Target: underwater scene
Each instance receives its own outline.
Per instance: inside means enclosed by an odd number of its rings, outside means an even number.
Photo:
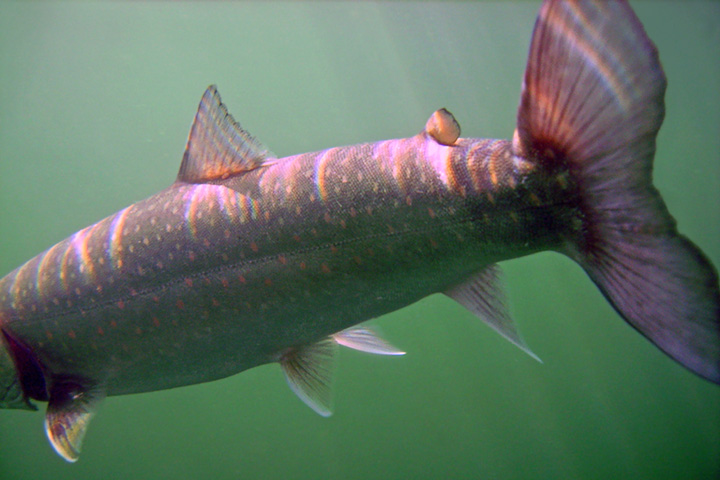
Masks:
[[[448,296],[436,294],[372,320],[369,324],[406,355],[384,356],[340,348],[333,381],[334,415],[324,418],[299,401],[276,362],[215,381],[146,393],[105,397],[85,436],[79,461],[68,464],[50,445],[43,426],[46,402],[34,401],[40,411],[0,410],[0,479],[286,479],[560,479],[720,479],[720,386],[696,375],[666,355],[622,319],[580,266],[562,254],[544,252],[501,262],[510,315],[535,358],[513,345]],[[466,2],[272,2],[0,2],[0,277],[79,230],[169,187],[176,179],[198,104],[209,85],[216,85],[233,118],[278,157],[361,143],[413,136],[424,130],[429,116],[442,107],[452,112],[465,137],[513,139],[530,39],[542,1]],[[658,137],[652,178],[682,233],[692,240],[717,268],[720,261],[720,1],[630,1],[659,55],[667,80],[664,121]]]

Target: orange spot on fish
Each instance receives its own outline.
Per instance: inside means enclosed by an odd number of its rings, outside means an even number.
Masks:
[[[176,303],[177,308],[179,309],[183,309],[185,305],[183,301],[180,299],[178,299]]]
[[[435,218],[436,216],[436,214],[433,209],[428,207],[428,213],[431,218]]]
[[[279,263],[283,265],[286,265],[287,263],[287,261],[285,257],[286,256],[280,255],[278,258]]]
[[[267,286],[272,286],[272,280],[270,278],[266,278],[264,282]]]
[[[124,309],[125,305],[124,301],[121,298],[117,303],[117,307],[120,309]]]
[[[137,335],[141,335],[142,333],[142,329],[140,327],[136,327],[135,332]]]
[[[97,333],[101,336],[105,335],[104,334],[104,331],[102,327],[100,325],[97,330]]]
[[[300,242],[301,240],[300,236],[296,234],[294,234],[292,238],[297,242]]]
[[[154,295],[152,298],[152,299],[155,303],[159,303],[160,299],[157,295]]]
[[[306,263],[303,261],[301,261],[299,265],[300,269],[302,270],[306,269]]]
[[[221,283],[224,288],[228,288],[229,286],[229,282],[226,278],[222,278],[221,281]]]
[[[67,334],[69,338],[75,339],[76,337],[76,335],[74,331],[73,330],[69,330]]]
[[[189,251],[188,253],[188,257],[190,261],[194,261],[196,257],[195,258],[195,253],[193,251]]]
[[[159,328],[160,326],[160,322],[158,318],[157,317],[153,317],[153,323],[155,327]]]
[[[334,254],[338,252],[338,250],[337,246],[333,245],[330,245],[330,252]]]
[[[246,278],[242,275],[238,275],[238,281],[239,279],[240,283],[245,284],[246,282]]]
[[[185,280],[185,284],[190,288],[194,287],[193,286],[193,282],[191,278],[186,278]]]
[[[331,271],[328,265],[324,263],[321,265],[321,269],[323,273],[328,274],[331,272]]]
[[[253,252],[258,252],[259,248],[257,244],[255,242],[251,242],[250,247]]]
[[[220,305],[220,303],[216,298],[212,298],[211,301],[212,305],[216,307]]]
[[[111,320],[110,325],[113,328],[117,328],[117,324],[115,320]]]

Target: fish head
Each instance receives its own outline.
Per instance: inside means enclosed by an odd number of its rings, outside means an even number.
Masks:
[[[13,341],[2,331],[0,331],[0,408],[14,409],[37,410],[37,407],[31,403],[23,386],[22,377],[16,363],[16,356],[13,352]]]

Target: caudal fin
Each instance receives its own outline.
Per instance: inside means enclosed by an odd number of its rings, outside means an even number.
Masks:
[[[716,383],[720,383],[720,295],[717,272],[697,246],[677,232],[675,222],[652,183],[652,167],[656,136],[663,119],[666,81],[655,48],[634,13],[625,1],[576,1],[548,0],[543,4],[534,31],[523,87],[513,148],[516,155],[529,159],[550,171],[568,171],[580,199],[582,228],[579,237],[569,240],[564,252],[580,264],[623,318],[670,356],[694,372]]]

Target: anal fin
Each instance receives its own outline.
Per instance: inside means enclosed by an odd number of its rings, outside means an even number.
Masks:
[[[496,265],[490,265],[468,280],[447,290],[445,294],[452,298],[476,315],[488,325],[536,360],[542,363],[539,357],[533,353],[521,338],[509,313],[506,304],[504,290],[502,286],[501,269]]]
[[[75,380],[64,380],[54,381],[51,388],[45,421],[45,428],[47,436],[57,453],[69,462],[77,462],[81,449],[83,439],[90,421],[95,414],[99,405],[105,396],[104,392],[96,387],[88,387]]]

